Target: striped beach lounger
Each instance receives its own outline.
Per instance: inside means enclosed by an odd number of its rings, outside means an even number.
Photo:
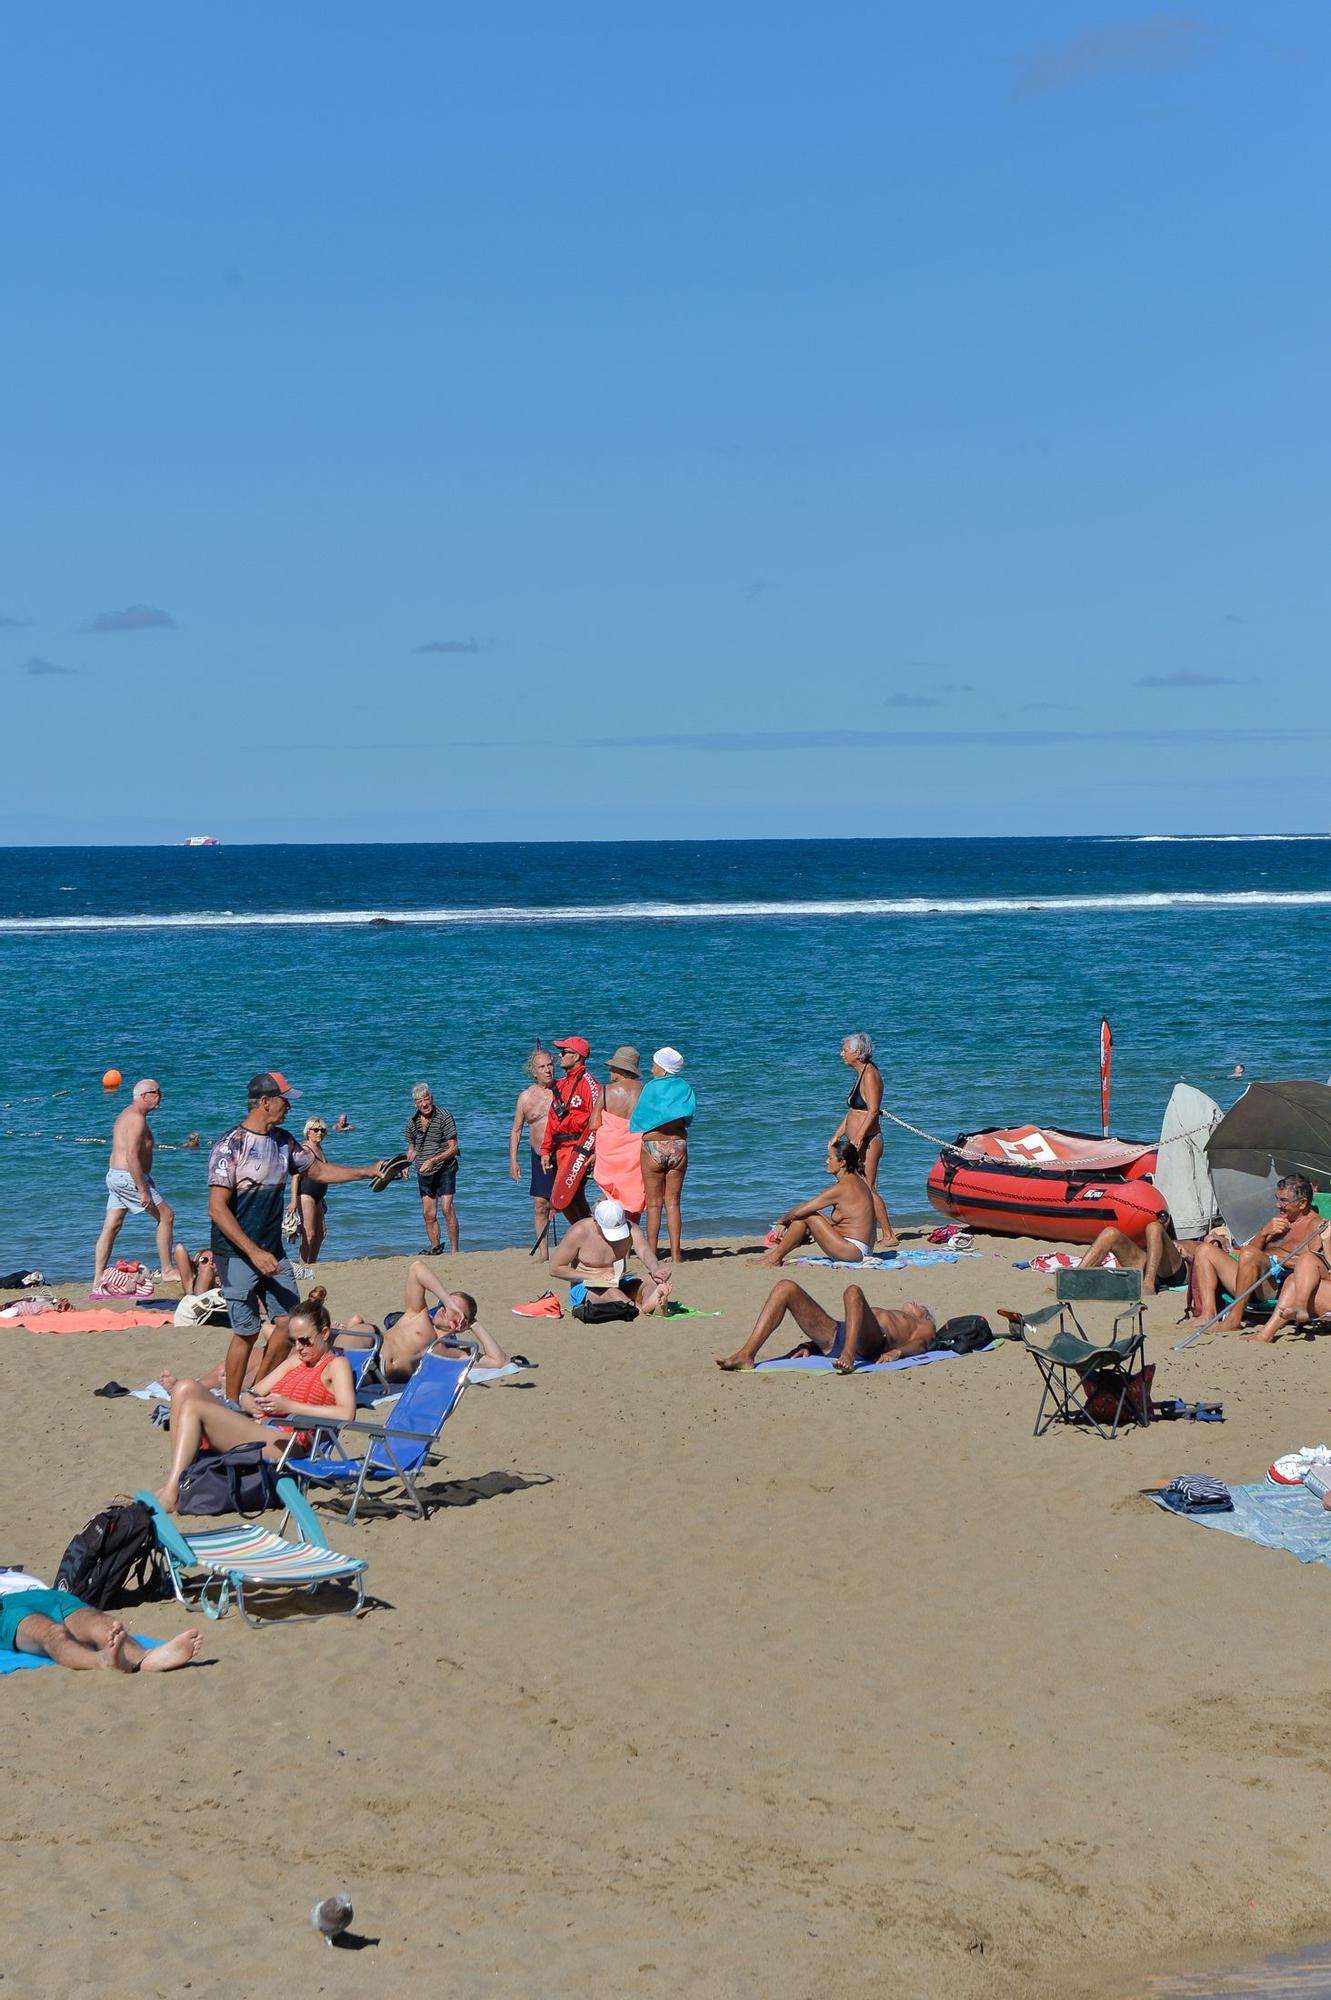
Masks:
[[[178,1602],[213,1619],[224,1616],[232,1597],[243,1619],[254,1626],[275,1621],[252,1613],[245,1591],[304,1590],[313,1598],[323,1585],[348,1585],[354,1589],[354,1601],[326,1615],[355,1615],[363,1608],[365,1560],[340,1554],[329,1547],[321,1524],[293,1479],[282,1478],[277,1490],[302,1539],[294,1542],[255,1522],[185,1533],[146,1491],[135,1496],[150,1508],[159,1545]],[[324,1603],[308,1611],[284,1614],[281,1622],[326,1614]]]

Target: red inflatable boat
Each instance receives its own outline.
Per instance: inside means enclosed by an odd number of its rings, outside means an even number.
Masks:
[[[1148,1222],[1167,1213],[1164,1199],[1148,1179],[1156,1164],[1156,1147],[1027,1125],[1014,1128],[993,1128],[959,1137],[954,1146],[945,1147],[927,1179],[930,1203],[946,1217],[965,1222],[972,1230],[1089,1244],[1106,1225],[1113,1225],[1134,1241],[1142,1242]]]

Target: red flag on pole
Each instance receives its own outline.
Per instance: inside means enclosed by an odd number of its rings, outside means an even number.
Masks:
[[[1100,1029],[1100,1086],[1102,1133],[1105,1138],[1109,1138],[1110,1126],[1109,1108],[1113,1041],[1111,1028],[1107,1018],[1102,1018]]]

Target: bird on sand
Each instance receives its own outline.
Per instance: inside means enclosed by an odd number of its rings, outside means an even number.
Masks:
[[[351,1899],[343,1893],[327,1897],[315,1904],[311,1912],[311,1923],[315,1930],[324,1937],[331,1948],[339,1937],[347,1930],[352,1921],[354,1913]]]

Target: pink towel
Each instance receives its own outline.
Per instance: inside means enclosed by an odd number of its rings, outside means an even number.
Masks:
[[[640,1214],[645,1205],[645,1192],[641,1168],[641,1136],[629,1131],[629,1120],[603,1110],[600,1125],[595,1136],[594,1178],[606,1195],[618,1201],[628,1213]]]
[[[147,1312],[132,1307],[126,1310],[102,1309],[34,1314],[0,1322],[0,1328],[10,1327],[28,1331],[55,1333],[85,1333],[136,1329],[142,1327],[159,1327],[173,1324],[174,1313]]]

